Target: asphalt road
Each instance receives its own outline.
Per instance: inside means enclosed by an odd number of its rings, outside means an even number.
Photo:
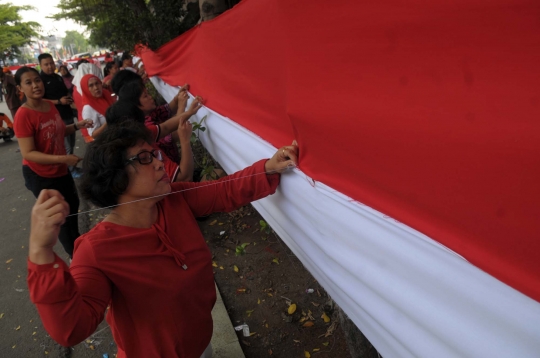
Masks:
[[[0,358],[65,357],[65,352],[46,334],[36,309],[30,300],[26,279],[27,272],[28,238],[30,227],[30,213],[35,200],[31,192],[25,188],[22,172],[22,158],[18,150],[18,144],[15,138],[12,143],[0,141],[0,304]],[[103,358],[105,353],[112,358],[116,350],[108,325],[104,321],[90,339],[70,349],[73,357],[96,357]],[[84,214],[79,217],[79,229],[82,234],[89,229],[95,215]],[[83,156],[85,144],[78,131],[75,155]],[[61,257],[67,260],[67,256],[58,243],[54,249]],[[7,107],[3,101],[0,105],[0,112],[10,115]],[[80,211],[88,209],[88,204],[81,200]]]

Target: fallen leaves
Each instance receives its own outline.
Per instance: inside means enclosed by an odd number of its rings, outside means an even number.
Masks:
[[[275,257],[272,261],[272,262],[277,264],[278,266],[280,264],[279,260],[276,258]]]
[[[239,268],[235,265],[234,264],[233,269],[234,271],[238,273],[239,272]]]
[[[211,226],[212,226],[216,224],[217,222],[217,220],[214,220],[210,223],[208,224]]]
[[[296,304],[294,304],[294,303],[290,305],[288,309],[288,314],[290,315],[294,314],[294,311],[295,313],[297,307]]]
[[[254,311],[255,310],[247,310],[246,313],[247,313],[247,317],[250,317],[251,315]]]
[[[310,327],[314,326],[314,322],[312,321],[307,321],[301,326],[306,327]]]
[[[325,323],[329,323],[331,319],[330,318],[327,314],[323,312],[322,316],[321,317],[324,321]]]
[[[337,321],[334,321],[328,328],[325,334],[320,335],[319,338],[322,337],[328,337],[333,334],[335,330],[337,327]]]
[[[323,344],[322,342],[323,346],[327,347],[329,344],[329,342],[323,342]]]
[[[217,263],[214,261],[212,263],[213,268],[214,267],[218,267]]]
[[[14,329],[17,331],[19,331],[21,327],[20,325]]]
[[[311,355],[308,351],[304,351],[304,357],[306,358],[310,358],[311,356]]]
[[[8,264],[14,260],[12,259],[8,259],[6,262],[6,264]]]

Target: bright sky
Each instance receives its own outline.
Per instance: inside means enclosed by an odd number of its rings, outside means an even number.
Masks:
[[[44,35],[53,35],[65,37],[65,30],[75,30],[81,33],[85,32],[85,28],[70,20],[54,21],[56,20],[45,18],[59,12],[59,9],[56,7],[60,0],[10,0],[13,4],[20,5],[29,5],[35,7],[37,10],[29,11],[24,11],[20,13],[24,21],[35,21],[41,24],[41,33]],[[8,1],[1,1],[4,3]],[[87,38],[87,34],[84,34]]]

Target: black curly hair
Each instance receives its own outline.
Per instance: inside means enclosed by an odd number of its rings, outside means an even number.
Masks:
[[[81,194],[87,200],[100,207],[108,207],[118,204],[119,197],[124,193],[127,188],[129,183],[129,179],[125,164],[127,159],[127,150],[143,141],[150,143],[150,133],[142,123],[132,120],[126,120],[121,123],[109,126],[92,142],[88,145],[83,163],[83,175],[81,179]]]

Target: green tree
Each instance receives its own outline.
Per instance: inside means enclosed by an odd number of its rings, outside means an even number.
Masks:
[[[66,48],[71,48],[72,45],[73,51],[78,53],[87,51],[89,46],[88,40],[80,33],[76,31],[66,31],[66,35],[62,41],[62,45]]]
[[[32,43],[31,38],[38,35],[37,31],[40,29],[40,25],[35,22],[23,22],[19,12],[34,9],[30,6],[16,6],[9,3],[5,4],[0,4],[0,57],[3,61],[8,58],[13,58],[21,54],[19,47]]]
[[[94,45],[107,48],[132,49],[135,44],[142,43],[154,48],[158,47],[182,33],[197,23],[199,17],[188,16],[188,10],[181,8],[185,0],[61,0],[58,6],[61,12],[51,17],[55,19],[71,19],[87,27],[90,33],[89,42]]]

